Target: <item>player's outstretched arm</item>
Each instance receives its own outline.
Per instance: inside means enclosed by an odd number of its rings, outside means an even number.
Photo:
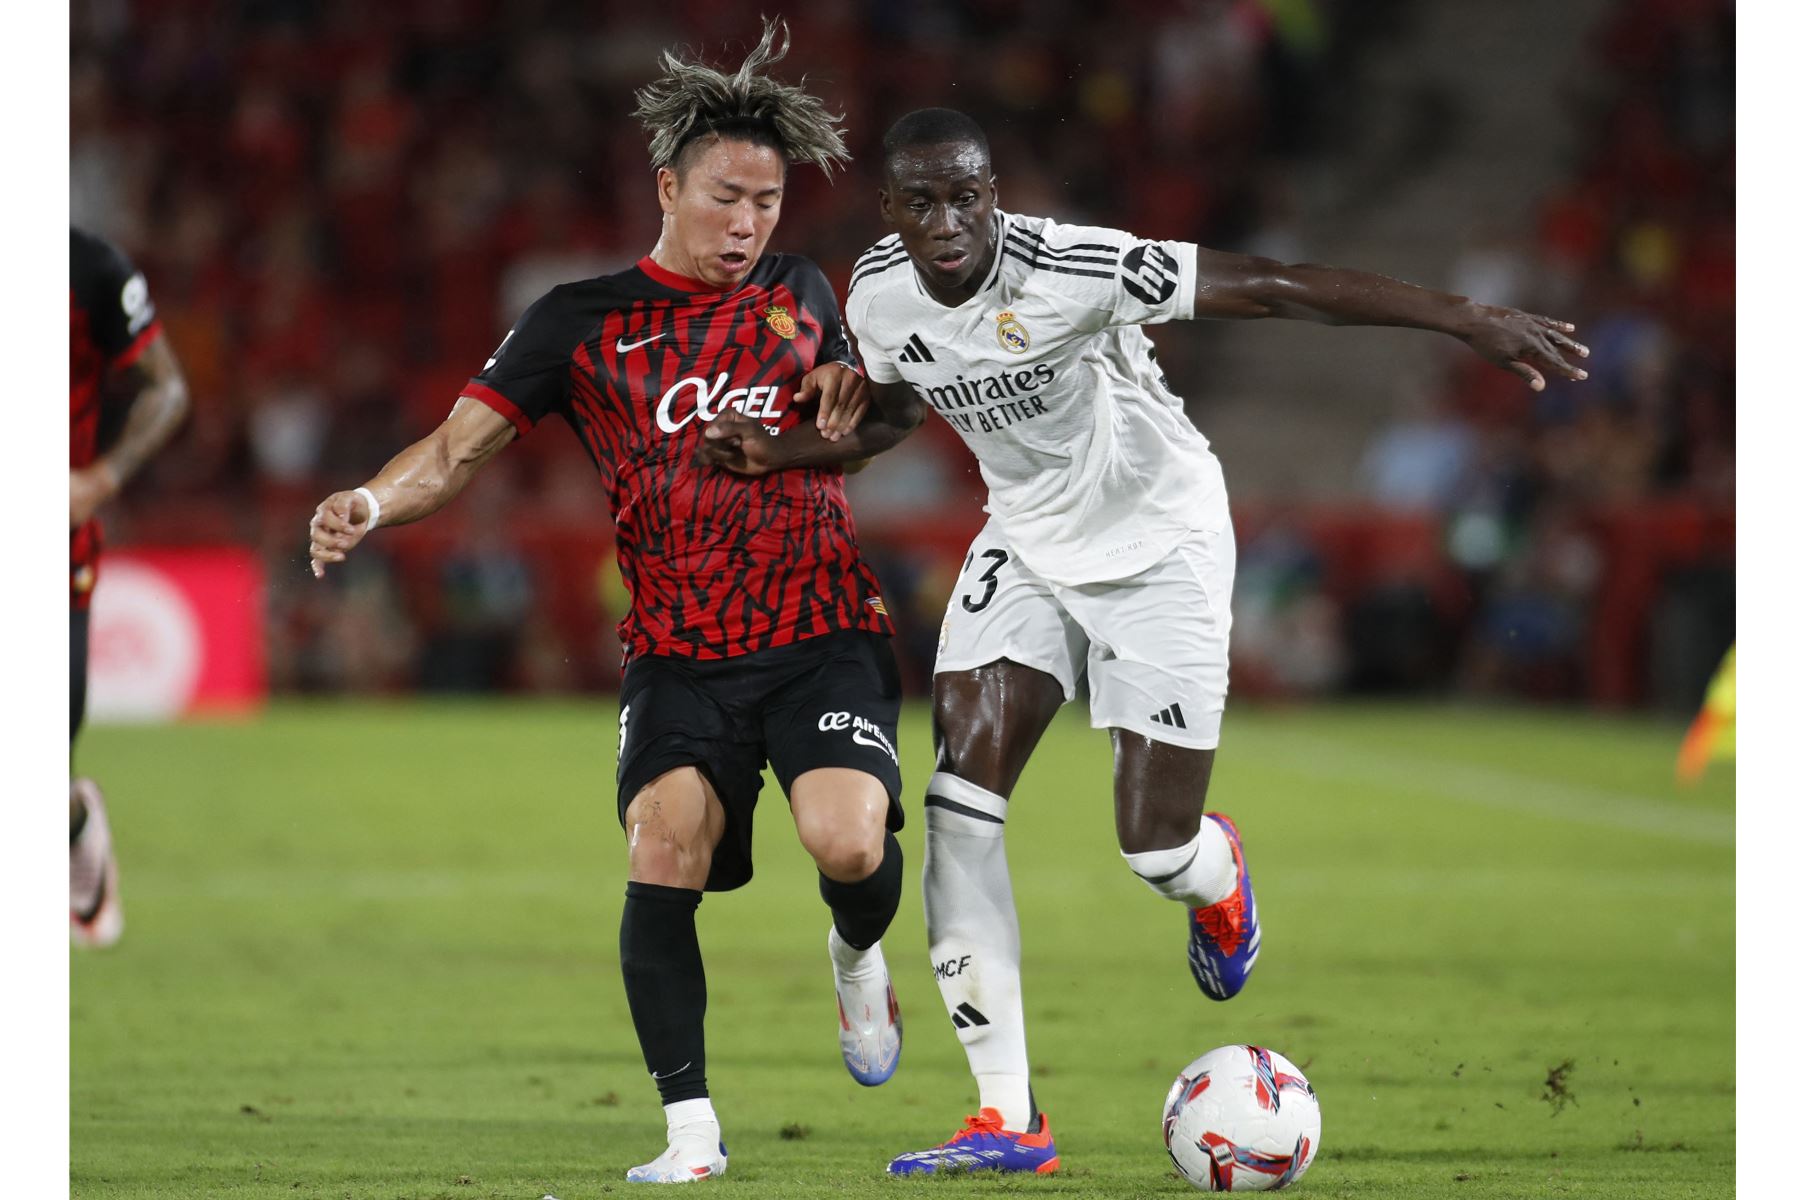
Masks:
[[[747,475],[761,475],[784,469],[845,465],[874,456],[898,444],[923,422],[928,408],[910,385],[876,383],[856,377],[867,390],[867,399],[841,397],[837,403],[838,412],[864,404],[869,410],[854,427],[829,436],[814,422],[804,422],[776,438],[759,423],[734,410],[726,410],[705,428],[698,453],[699,461]]]
[[[1400,326],[1432,330],[1456,336],[1482,357],[1526,379],[1534,390],[1543,390],[1546,372],[1577,381],[1587,376],[1573,361],[1588,356],[1588,348],[1572,338],[1574,324],[1518,310],[1483,304],[1369,272],[1311,264],[1284,264],[1268,259],[1202,249],[1198,250],[1194,316],[1198,318],[1252,319],[1275,317],[1344,325]]]
[[[399,452],[378,474],[359,489],[336,492],[320,503],[310,523],[310,556],[314,577],[322,577],[327,564],[340,562],[375,526],[410,523],[436,512],[456,496],[481,467],[516,436],[515,427],[496,411],[477,401],[460,397],[447,419],[427,437]]]
[[[158,333],[135,361],[108,382],[132,396],[124,423],[116,442],[89,466],[71,469],[70,529],[83,525],[103,503],[115,496],[143,464],[165,445],[189,412],[189,395],[185,379],[165,333]]]

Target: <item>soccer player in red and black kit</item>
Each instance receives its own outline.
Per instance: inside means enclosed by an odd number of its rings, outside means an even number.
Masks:
[[[867,399],[830,285],[810,260],[763,251],[779,217],[788,162],[812,162],[827,170],[845,155],[840,130],[818,100],[759,73],[786,51],[785,31],[765,26],[763,40],[733,75],[665,54],[663,76],[638,93],[638,115],[648,130],[664,229],[652,253],[622,273],[559,286],[530,306],[436,431],[399,455],[363,487],[328,496],[313,518],[311,558],[318,574],[380,525],[418,520],[445,505],[496,452],[554,412],[579,435],[607,488],[630,609],[619,627],[627,658],[621,694],[618,802],[630,863],[620,937],[621,970],[637,1036],[666,1110],[668,1149],[626,1175],[635,1182],[688,1182],[722,1174],[727,1160],[706,1083],[703,1033],[706,987],[694,916],[703,891],[736,889],[751,878],[751,823],[765,761],[786,791],[800,840],[816,862],[833,925],[827,939],[838,992],[840,1050],[854,1078],[871,1086],[889,1078],[900,1054],[900,1021],[879,943],[898,906],[902,872],[896,727],[900,698],[886,609],[857,548],[838,467],[748,477],[696,461],[703,427],[725,410],[736,410],[787,441],[817,442],[857,423],[856,444],[873,449],[896,443],[919,418],[866,411]],[[812,407],[823,398],[840,414],[821,431]]]
[[[157,318],[144,277],[118,249],[94,235],[71,228],[70,639],[71,748],[85,716],[90,598],[97,579],[102,535],[96,513],[169,438],[184,418],[188,407],[186,383]],[[70,786],[71,938],[77,945],[100,946],[115,943],[123,930],[116,867],[103,797],[92,779],[76,778]],[[103,425],[116,430],[103,451],[100,445]]]

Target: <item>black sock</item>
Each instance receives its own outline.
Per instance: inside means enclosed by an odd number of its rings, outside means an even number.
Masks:
[[[664,1104],[706,1097],[704,1038],[706,983],[694,917],[702,895],[701,891],[628,881],[620,931],[620,962],[631,1015],[644,1057]]]
[[[845,943],[858,950],[866,950],[880,940],[894,917],[900,901],[904,864],[902,848],[891,832],[885,835],[883,860],[867,878],[853,883],[836,882],[820,873],[820,893],[831,911],[838,934]]]

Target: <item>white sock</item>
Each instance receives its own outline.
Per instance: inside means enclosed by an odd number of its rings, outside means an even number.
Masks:
[[[691,1135],[705,1134],[717,1140],[718,1120],[709,1097],[702,1097],[664,1105],[667,1127],[671,1143],[678,1134]]]
[[[859,950],[844,942],[833,925],[828,936],[829,952],[838,976],[845,981],[861,982],[878,973],[883,960],[880,951],[879,941],[865,950]]]
[[[1030,1126],[1031,1102],[1020,980],[1020,938],[1004,845],[1006,799],[957,777],[939,772],[928,783],[924,811],[926,827],[923,899],[933,971],[980,1091],[980,1106],[1000,1110],[1005,1128],[1024,1131]]]
[[[1200,830],[1191,841],[1181,846],[1137,853],[1122,853],[1127,865],[1157,894],[1192,908],[1204,908],[1229,896],[1236,886],[1237,870],[1229,842],[1219,822],[1202,819]]]

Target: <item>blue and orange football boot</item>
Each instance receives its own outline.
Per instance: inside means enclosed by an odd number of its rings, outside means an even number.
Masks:
[[[1229,842],[1237,871],[1237,886],[1229,896],[1207,907],[1189,910],[1189,933],[1188,956],[1191,971],[1203,994],[1219,1002],[1235,996],[1246,983],[1260,950],[1261,935],[1252,885],[1237,828],[1230,818],[1218,813],[1206,813],[1204,819],[1217,822]]]
[[[930,1149],[902,1154],[889,1163],[888,1174],[901,1175],[920,1173],[992,1171],[1046,1175],[1057,1171],[1060,1161],[1046,1115],[1039,1113],[1036,1133],[1004,1130],[1000,1110],[986,1106],[975,1115],[966,1117],[964,1126],[947,1142]]]

